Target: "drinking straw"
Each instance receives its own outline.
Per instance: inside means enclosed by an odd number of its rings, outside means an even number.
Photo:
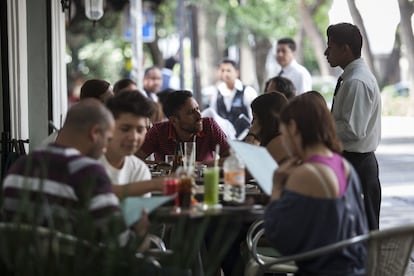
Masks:
[[[218,167],[218,155],[220,147],[220,145],[218,144],[216,144],[214,158],[214,167]]]

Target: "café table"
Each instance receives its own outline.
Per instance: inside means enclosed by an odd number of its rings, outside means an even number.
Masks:
[[[174,206],[163,206],[153,211],[150,215],[150,220],[157,223],[163,223],[171,226],[169,236],[166,240],[167,246],[173,253],[166,262],[169,266],[177,267],[181,269],[190,269],[193,275],[215,275],[219,268],[222,260],[243,226],[247,223],[251,223],[263,217],[264,209],[264,205],[248,205],[226,206],[216,209],[204,209],[201,204],[185,209],[178,209]],[[208,236],[209,242],[206,250],[206,236]]]

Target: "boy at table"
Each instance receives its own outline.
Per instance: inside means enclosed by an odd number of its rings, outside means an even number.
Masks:
[[[229,145],[227,142],[227,137],[215,121],[211,118],[202,118],[199,106],[190,91],[182,90],[177,90],[168,95],[163,106],[164,113],[168,119],[168,121],[157,123],[148,131],[143,145],[136,155],[143,160],[154,152],[155,161],[160,162],[164,161],[165,155],[174,155],[178,144],[185,142],[192,141],[196,141],[196,161],[200,161],[208,164],[212,164],[214,160],[214,153],[216,145],[220,144],[220,150],[219,154],[221,158],[229,157]]]
[[[125,196],[151,196],[150,191],[162,191],[164,178],[159,178],[151,179],[151,174],[147,165],[133,154],[141,147],[146,136],[149,119],[154,111],[154,105],[141,93],[136,89],[131,91],[121,92],[115,96],[107,100],[106,105],[115,119],[115,127],[112,138],[108,144],[105,154],[101,156],[99,160],[104,167],[113,184],[113,190],[116,195],[121,198]]]

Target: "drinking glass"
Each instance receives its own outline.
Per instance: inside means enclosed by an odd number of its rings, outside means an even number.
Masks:
[[[219,185],[219,168],[217,167],[210,167],[204,169],[203,178],[204,176],[204,204],[206,208],[210,208],[219,206],[218,202],[219,194],[218,183]]]
[[[194,142],[184,142],[184,160],[185,164],[184,165],[192,170],[194,169],[196,158],[196,143]]]
[[[166,163],[170,165],[171,165],[172,168],[174,160],[175,159],[175,155],[165,155],[165,161],[164,159],[165,163]]]

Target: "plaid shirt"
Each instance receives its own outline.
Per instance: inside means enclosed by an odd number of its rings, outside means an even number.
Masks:
[[[164,156],[175,154],[176,145],[179,141],[177,140],[173,126],[169,121],[165,121],[156,124],[150,129],[146,135],[145,141],[141,149],[147,156],[154,152],[155,160],[159,162],[164,161]],[[227,137],[215,121],[211,118],[203,118],[203,130],[196,134],[196,161],[213,161],[216,144],[220,144],[220,155],[221,155],[229,150],[229,145],[227,142]]]

